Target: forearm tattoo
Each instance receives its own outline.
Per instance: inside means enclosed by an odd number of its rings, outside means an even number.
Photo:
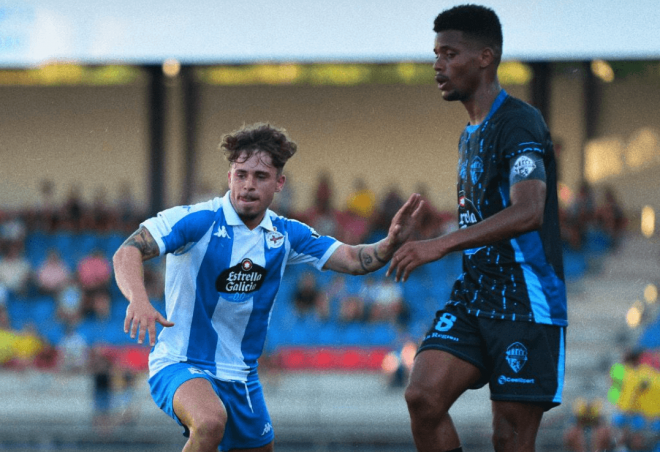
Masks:
[[[383,259],[378,255],[377,248],[377,244],[374,244],[374,256],[380,263],[385,264],[388,262],[387,260]]]
[[[121,246],[132,246],[138,249],[142,256],[142,261],[158,256],[160,252],[158,245],[146,228],[142,226],[130,236],[126,240]]]
[[[368,254],[363,252],[367,246],[361,246],[359,250],[358,258],[360,262],[360,264],[363,270],[367,273],[368,273],[374,270],[369,268],[373,262],[373,258]]]

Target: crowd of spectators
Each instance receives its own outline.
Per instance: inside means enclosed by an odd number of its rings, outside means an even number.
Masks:
[[[583,249],[591,234],[595,232],[600,234],[606,240],[608,245],[615,247],[619,244],[621,238],[628,225],[628,221],[622,205],[617,198],[616,193],[611,186],[605,186],[600,194],[600,198],[592,186],[587,182],[583,182],[574,197],[565,209],[560,210],[562,238],[572,249],[577,250]]]
[[[102,187],[95,191],[90,203],[84,202],[81,187],[74,185],[68,189],[62,201],[57,203],[54,182],[46,180],[39,185],[40,200],[35,207],[16,212],[0,211],[0,326],[5,338],[0,344],[2,356],[9,357],[7,333],[23,339],[20,352],[15,353],[19,361],[31,354],[51,356],[53,347],[39,334],[38,319],[21,325],[21,331],[12,331],[6,307],[7,300],[40,297],[52,300],[54,321],[60,323],[65,331],[59,342],[74,349],[81,338],[75,335],[79,324],[90,321],[103,322],[110,317],[114,304],[122,301],[112,277],[111,249],[92,248],[72,259],[71,250],[76,248],[78,238],[85,234],[103,237],[108,233],[124,238],[137,228],[144,215],[137,208],[127,184],[121,186],[114,204],[109,201],[108,193]],[[416,303],[400,284],[384,278],[379,274],[360,278],[358,283],[346,275],[324,275],[310,268],[296,274],[289,300],[292,315],[300,319],[313,318],[315,322],[345,325],[389,324],[402,332],[409,328]],[[309,208],[294,211],[293,193],[289,189],[279,194],[272,209],[309,224],[321,234],[333,236],[348,244],[375,242],[386,236],[391,219],[405,201],[397,185],[391,185],[381,197],[361,177],[355,180],[351,192],[344,201],[336,199],[331,173],[320,172]],[[562,229],[567,247],[581,250],[591,230],[600,230],[614,245],[618,242],[628,222],[612,188],[604,188],[600,202],[589,185],[583,184],[573,201],[562,212]],[[437,210],[426,186],[420,184],[416,189],[426,201],[416,239],[427,239],[447,232],[456,227],[455,213]],[[43,250],[39,259],[26,255],[26,244],[38,234],[46,236],[68,233],[74,238],[65,248],[54,246]],[[145,268],[145,281],[151,297],[156,300],[163,300],[163,264],[156,259]]]

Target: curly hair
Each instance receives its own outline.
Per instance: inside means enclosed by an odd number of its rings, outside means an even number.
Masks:
[[[286,162],[294,155],[297,150],[297,144],[288,137],[285,129],[275,127],[267,123],[258,123],[245,126],[233,132],[223,135],[219,147],[224,153],[230,164],[238,161],[243,162],[249,159],[257,152],[266,152],[271,156],[272,164],[278,171],[282,170]]]
[[[466,4],[453,7],[442,12],[437,16],[434,22],[434,32],[439,33],[443,31],[453,30],[460,31],[484,44],[492,48],[498,59],[501,57],[503,40],[501,23],[496,13],[490,8],[483,6],[471,4]]]

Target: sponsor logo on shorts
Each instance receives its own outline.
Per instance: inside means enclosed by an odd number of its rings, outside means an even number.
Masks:
[[[460,340],[459,338],[446,334],[439,333],[435,332],[432,333],[428,335],[427,335],[426,339],[430,339],[434,338],[453,341],[454,342],[459,342]]]
[[[203,374],[205,373],[201,370],[196,368],[190,367],[189,366],[188,371],[192,374]]]
[[[519,342],[515,342],[510,345],[507,349],[506,354],[506,359],[509,365],[514,372],[517,373],[523,368],[528,358],[528,354],[527,350],[525,346]]]
[[[267,422],[265,425],[262,433],[261,436],[263,436],[268,433],[272,430],[272,426],[270,422]]]
[[[513,383],[522,384],[533,384],[535,383],[535,379],[513,378],[502,375],[498,378],[498,383],[501,385]]]

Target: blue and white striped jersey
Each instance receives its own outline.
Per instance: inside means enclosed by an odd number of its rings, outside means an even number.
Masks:
[[[142,223],[158,243],[161,255],[166,255],[165,299],[167,317],[176,326],[162,329],[149,358],[150,377],[171,363],[188,362],[222,380],[246,381],[250,371],[256,368],[258,358],[262,353],[271,314],[285,268],[289,264],[310,263],[320,270],[341,243],[333,238],[319,235],[310,227],[302,223],[279,216],[268,209],[262,222],[253,230],[249,230],[240,219],[231,204],[228,192],[224,197],[190,206],[181,206],[168,209]]]

